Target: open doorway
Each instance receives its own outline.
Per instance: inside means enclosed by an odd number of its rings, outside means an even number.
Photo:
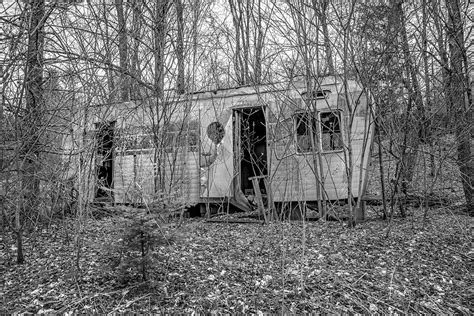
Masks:
[[[96,138],[97,136],[96,169],[97,183],[95,196],[96,200],[107,201],[113,201],[113,193],[111,189],[113,188],[113,161],[114,139],[114,128],[115,122],[109,122],[105,123],[96,124],[97,130]]]
[[[240,175],[240,188],[246,196],[255,194],[252,183],[248,178],[256,176],[265,176],[268,174],[267,155],[266,120],[265,122],[264,108],[260,107],[246,108],[235,110],[237,120],[238,132],[239,137],[236,143],[236,153],[240,153],[237,167]],[[259,184],[262,194],[266,194],[263,179],[261,179]]]

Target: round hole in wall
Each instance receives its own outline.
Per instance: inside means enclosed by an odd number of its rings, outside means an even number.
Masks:
[[[207,135],[211,140],[213,143],[218,144],[221,142],[225,134],[224,126],[219,122],[215,121],[208,125],[207,130]]]

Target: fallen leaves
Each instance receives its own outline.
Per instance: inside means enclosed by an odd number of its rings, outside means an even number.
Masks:
[[[190,220],[175,231],[176,242],[168,246],[156,247],[155,254],[160,261],[151,269],[151,282],[125,284],[118,282],[117,272],[108,265],[111,254],[104,250],[104,245],[116,243],[113,218],[105,218],[99,221],[89,221],[84,228],[84,240],[80,258],[81,274],[74,273],[75,253],[74,245],[62,242],[73,233],[59,225],[53,229],[32,235],[24,244],[28,262],[23,265],[3,265],[1,313],[65,313],[70,312],[101,313],[135,311],[173,313],[300,313],[304,312],[391,313],[467,313],[473,310],[469,262],[473,256],[471,243],[472,221],[469,217],[431,210],[429,223],[424,222],[421,215],[403,220],[394,219],[390,238],[385,238],[385,222],[377,221],[365,222],[350,230],[336,222],[313,222],[303,225],[299,222],[272,223],[267,225],[208,223]]]

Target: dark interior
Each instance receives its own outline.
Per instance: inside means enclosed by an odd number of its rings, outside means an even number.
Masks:
[[[110,189],[113,188],[113,161],[114,127],[114,122],[102,123],[98,125],[97,138],[97,164],[96,169],[98,185],[97,184],[96,198],[112,198],[112,193],[104,188]]]
[[[267,166],[266,133],[266,123],[263,109],[260,107],[256,108],[241,109],[241,130],[240,134],[241,156],[242,158],[240,167],[241,175],[241,190],[246,195],[253,194],[253,189],[252,182],[247,178],[255,176],[266,175],[268,174]],[[265,193],[265,189],[263,181],[262,179],[260,182],[260,188],[263,194]]]

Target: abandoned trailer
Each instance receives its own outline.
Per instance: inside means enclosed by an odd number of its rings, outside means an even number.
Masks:
[[[230,206],[248,211],[254,202],[261,206],[263,200],[268,208],[286,202],[309,202],[347,200],[350,192],[355,199],[363,195],[367,181],[367,169],[373,136],[373,115],[369,98],[355,81],[344,81],[338,77],[319,78],[312,91],[308,91],[306,83],[302,81],[280,84],[264,85],[195,93],[158,103],[153,99],[89,107],[80,113],[84,125],[78,127],[66,144],[69,152],[78,159],[75,153],[82,152],[82,161],[91,161],[89,166],[83,164],[82,173],[89,176],[77,177],[79,168],[75,168],[76,179],[86,183],[83,187],[88,188],[89,201],[148,204],[159,203],[178,208],[200,205],[203,213],[209,205],[225,207]]]

